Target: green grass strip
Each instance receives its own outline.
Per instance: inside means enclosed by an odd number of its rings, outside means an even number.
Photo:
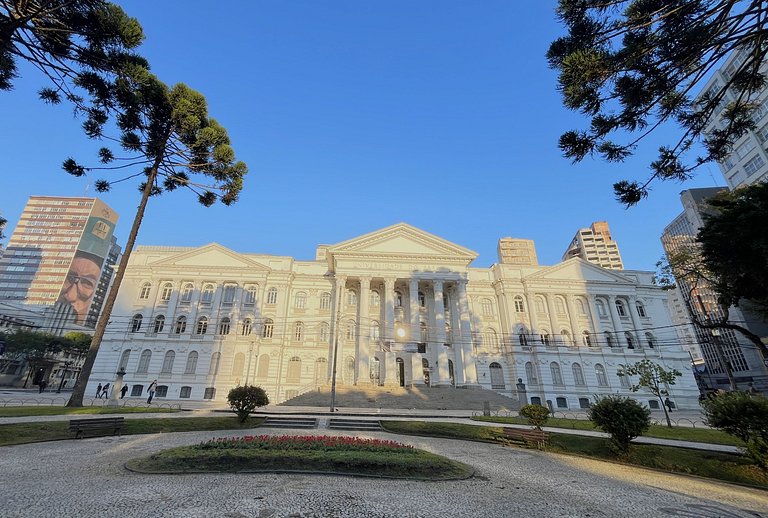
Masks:
[[[667,439],[735,446],[744,446],[743,442],[738,439],[719,430],[704,428],[678,427],[668,427],[664,425],[652,425],[643,436]],[[590,421],[585,420],[558,418],[550,418],[545,425],[547,427],[597,431]],[[473,420],[485,422],[509,424],[527,424],[527,419],[516,417],[499,417],[477,416]]]
[[[250,418],[244,423],[240,423],[237,417],[193,417],[138,419],[126,419],[122,433],[125,435],[140,434],[198,431],[233,430],[251,429],[259,425],[264,420],[259,418]],[[55,440],[74,439],[74,433],[69,431],[69,421],[45,422],[20,423],[0,425],[0,446],[12,445]]]
[[[168,413],[179,412],[179,409],[173,409],[166,407],[120,407],[116,408],[96,407],[90,407],[72,408],[60,406],[13,406],[0,408],[0,417],[44,416],[50,415],[89,414],[111,414],[134,413]]]

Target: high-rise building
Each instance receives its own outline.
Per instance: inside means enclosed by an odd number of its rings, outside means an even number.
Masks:
[[[731,152],[719,165],[726,182],[731,189],[761,181],[768,181],[768,89],[764,88],[754,94],[750,100],[757,105],[752,117],[757,127],[753,130],[748,131],[735,143]],[[750,49],[744,48],[731,54],[720,69],[716,71],[704,87],[698,99],[707,94],[713,95],[725,86],[744,64]],[[712,116],[704,130],[705,135],[710,135],[717,129],[724,129],[728,123],[720,116]],[[723,106],[737,99],[740,94],[728,90],[723,99]],[[768,73],[768,61],[764,61],[759,70],[764,74]]]
[[[99,313],[103,296],[96,298],[105,268],[119,251],[112,234],[119,216],[108,206],[96,198],[32,196],[27,203],[0,262],[0,300],[21,302],[28,305],[51,307],[48,327],[54,331],[62,331],[72,324],[86,325],[89,313]]]
[[[623,270],[623,265],[617,243],[613,240],[609,228],[608,223],[604,221],[593,222],[590,227],[579,229],[576,233],[571,243],[566,251],[563,255],[562,260],[566,260],[573,257],[579,257],[591,263],[608,269],[619,270]]]
[[[538,264],[534,240],[505,237],[499,240],[498,245],[498,258],[500,264],[527,265],[534,266]]]
[[[768,391],[768,371],[757,348],[739,333],[729,329],[707,329],[694,324],[694,329],[706,366],[708,376],[705,380],[709,389],[729,388],[731,377],[739,389],[746,389],[751,382],[759,390]],[[728,190],[722,187],[685,190],[680,194],[684,211],[665,228],[660,240],[668,257],[682,253],[697,252],[696,235],[703,224],[705,215],[711,210],[705,201],[719,192]],[[711,284],[699,276],[673,269],[680,294],[692,321],[698,320],[702,322],[718,321],[725,315],[718,302],[718,295]],[[732,306],[729,310],[729,321],[744,323],[746,319],[738,308]]]

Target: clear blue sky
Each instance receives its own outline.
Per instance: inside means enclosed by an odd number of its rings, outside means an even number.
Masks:
[[[316,244],[338,242],[402,221],[479,252],[475,267],[495,263],[497,239],[507,236],[535,239],[540,264],[556,264],[576,230],[596,220],[608,220],[627,268],[652,269],[662,252],[658,235],[682,209],[678,195],[682,189],[725,184],[714,165],[692,182],[657,185],[649,199],[628,211],[613,200],[612,183],[623,178],[644,178],[657,146],[673,133],[659,133],[643,144],[633,159],[619,165],[589,159],[575,166],[561,156],[556,143],[562,131],[585,127],[586,119],[562,108],[554,71],[547,68],[545,54],[550,42],[564,31],[554,16],[554,1],[350,0],[238,1],[117,1],[143,25],[147,38],[141,50],[159,77],[168,84],[184,82],[207,96],[211,115],[227,128],[238,156],[250,169],[238,204],[203,208],[189,192],[176,191],[151,200],[137,244],[195,246],[215,241],[234,250],[313,259]],[[86,140],[68,106],[48,107],[36,100],[36,90],[45,83],[39,74],[25,66],[13,92],[0,93],[0,110],[3,122],[0,213],[9,221],[5,234],[10,235],[29,195],[96,195],[88,180],[67,176],[59,166],[68,155],[91,163],[99,144]],[[124,245],[139,197],[135,185],[120,184],[101,198],[121,214],[116,236]]]

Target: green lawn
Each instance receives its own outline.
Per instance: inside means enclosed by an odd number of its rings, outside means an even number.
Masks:
[[[652,425],[643,436],[668,439],[736,446],[745,446],[740,440],[719,430],[704,428],[674,427],[670,428],[663,425]],[[557,418],[550,418],[545,426],[549,427],[582,430],[597,430],[590,421],[584,420]],[[498,417],[476,416],[473,420],[485,422],[509,424],[527,424],[527,420],[519,417]]]
[[[734,482],[768,488],[768,474],[762,471],[745,456],[673,447],[634,444],[628,457],[619,459],[609,450],[607,439],[564,434],[551,433],[547,450],[560,453],[577,455],[652,468],[678,473],[691,474],[730,482]],[[445,423],[399,421],[382,421],[382,426],[387,430],[396,433],[470,440],[480,440],[505,444],[514,444],[505,437],[501,428]]]
[[[308,439],[313,443],[322,443],[327,437],[316,437],[286,436],[268,438],[248,437],[251,443],[224,441],[225,446],[206,447],[205,444],[173,448],[144,458],[130,460],[126,465],[130,469],[146,473],[254,472],[314,472],[398,478],[433,480],[450,480],[466,478],[474,473],[473,467],[422,450],[398,444],[366,448],[365,443],[381,443],[381,441],[350,438],[341,438],[340,444],[329,446],[321,444],[304,445],[299,444]]]
[[[49,415],[86,414],[103,414],[138,413],[179,412],[179,409],[171,409],[167,407],[120,407],[116,408],[96,407],[88,407],[74,408],[59,406],[11,406],[7,407],[0,407],[0,417],[44,416]]]
[[[139,419],[126,419],[122,434],[128,435],[135,434],[163,433],[197,431],[234,430],[250,429],[259,425],[264,420],[259,418],[251,418],[245,423],[240,423],[238,419],[234,417],[194,417]],[[21,423],[0,425],[0,446],[74,438],[74,433],[69,432],[69,423],[65,421],[52,422]]]

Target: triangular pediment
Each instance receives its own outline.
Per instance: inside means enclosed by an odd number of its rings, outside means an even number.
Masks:
[[[542,269],[527,277],[527,279],[546,280],[560,280],[567,281],[582,280],[586,282],[595,282],[625,284],[633,284],[633,281],[617,272],[597,266],[581,258],[575,257],[553,266]]]
[[[269,268],[246,257],[216,243],[212,243],[202,247],[193,249],[155,262],[150,265],[153,267],[159,267],[168,266],[192,268],[205,268],[212,267],[229,270],[234,269],[263,270],[268,270]]]
[[[452,259],[470,262],[478,256],[475,252],[417,228],[404,223],[400,223],[335,245],[328,248],[329,253],[340,256],[380,256],[393,257],[398,256]]]

